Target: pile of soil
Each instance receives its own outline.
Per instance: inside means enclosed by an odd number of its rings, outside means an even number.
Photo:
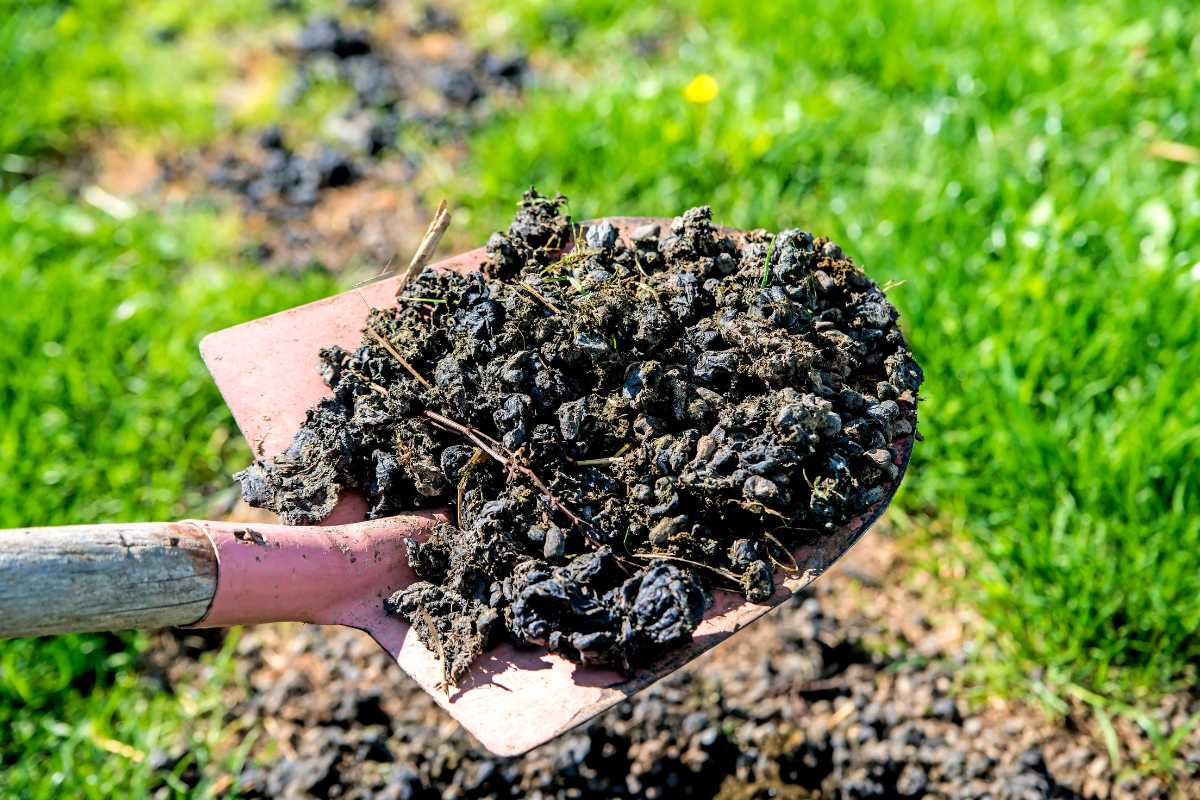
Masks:
[[[690,640],[716,586],[739,591],[753,602],[769,598],[798,546],[849,524],[890,496],[916,422],[916,397],[922,377],[882,291],[831,242],[796,229],[731,235],[714,227],[707,206],[688,210],[665,231],[648,224],[623,242],[608,222],[580,228],[563,213],[565,201],[529,191],[506,234],[491,237],[483,271],[464,274],[426,270],[404,288],[393,308],[372,310],[361,344],[352,353],[335,346],[321,352],[320,369],[333,394],[312,408],[288,451],[238,473],[246,501],[294,523],[315,523],[328,514],[346,489],[366,494],[372,517],[449,503],[457,524],[440,524],[426,542],[409,542],[409,563],[421,581],[389,598],[386,608],[410,621],[430,651],[440,654],[448,683],[460,677],[480,653],[502,639],[551,650],[586,663],[633,669]]]

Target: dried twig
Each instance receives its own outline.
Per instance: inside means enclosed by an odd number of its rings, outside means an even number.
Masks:
[[[432,390],[433,386],[405,359],[400,354],[391,343],[387,341],[384,337],[372,329],[369,329],[365,332],[390,353],[398,362],[401,366],[407,370],[414,378],[428,389]]]
[[[605,457],[579,460],[569,460],[573,466],[608,466],[622,459],[620,456]]]
[[[541,302],[555,314],[561,314],[561,311],[552,303],[541,292],[531,285],[524,281],[520,281],[518,285]]]
[[[1200,148],[1184,143],[1160,139],[1151,142],[1147,149],[1148,153],[1153,157],[1180,163],[1193,164],[1200,164]]]
[[[434,216],[426,232],[406,270],[401,276],[396,289],[396,296],[400,295],[411,279],[423,269],[431,258],[441,238],[451,222],[451,216],[447,208],[446,200],[442,199],[439,203]]]
[[[484,453],[480,448],[475,448],[472,453],[471,457],[465,466],[461,477],[457,486],[456,499],[456,519],[457,527],[462,528],[462,509],[464,505],[464,496],[468,480],[479,464],[483,462],[486,458]]]
[[[374,382],[358,371],[353,369],[347,370],[369,387],[381,395],[385,396],[389,394],[388,390]]]
[[[450,666],[441,639],[441,634],[428,610],[422,606],[418,611],[429,633],[443,667],[443,683],[437,688],[445,690],[451,685],[450,674]]]
[[[730,581],[735,585],[740,585],[740,578],[732,572],[719,567],[681,557],[668,554],[649,552],[634,552],[629,555],[635,558],[640,558],[645,560],[658,559],[680,562],[712,571],[714,573]]]
[[[625,443],[611,456],[577,460],[567,459],[573,466],[606,466],[619,461],[630,448],[630,443]]]
[[[595,542],[587,522],[579,517],[560,501],[543,481],[527,466],[521,463],[498,442],[472,426],[460,423],[431,410],[424,410],[421,414],[444,429],[458,433],[469,440],[485,453],[512,472],[520,473],[532,481],[554,509],[566,516],[573,524],[580,528],[586,537]]]
[[[781,541],[770,532],[764,531],[762,535],[773,543],[784,553],[791,563],[790,567],[779,561],[772,555],[768,552],[768,556],[775,565],[786,572],[790,572],[796,574],[800,572],[800,567],[793,554],[789,549],[785,547]]]

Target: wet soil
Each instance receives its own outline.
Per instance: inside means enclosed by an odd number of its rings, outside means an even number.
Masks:
[[[409,562],[420,581],[389,598],[386,609],[410,622],[453,684],[480,653],[504,638],[520,646],[544,647],[585,663],[634,669],[689,641],[717,585],[761,602],[775,593],[776,574],[796,569],[792,551],[851,523],[890,496],[915,425],[920,373],[883,292],[831,242],[796,229],[729,235],[714,226],[707,206],[687,211],[662,231],[655,223],[634,231],[627,243],[607,221],[581,228],[565,214],[565,200],[528,191],[509,229],[490,238],[482,274],[426,270],[400,290],[395,307],[372,310],[360,345],[352,353],[336,346],[322,351],[319,366],[332,394],[312,408],[288,450],[238,473],[246,501],[294,524],[319,523],[349,489],[366,494],[372,517],[449,504],[456,524],[440,523],[426,542],[409,542]]]

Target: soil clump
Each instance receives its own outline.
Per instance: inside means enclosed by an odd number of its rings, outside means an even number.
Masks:
[[[565,199],[527,192],[508,231],[490,237],[483,271],[464,274],[427,269],[403,288],[394,307],[372,310],[359,347],[322,350],[319,366],[332,394],[311,409],[288,451],[238,473],[245,499],[295,525],[319,522],[351,489],[368,497],[371,517],[450,504],[455,524],[440,524],[426,542],[410,541],[410,565],[421,580],[387,600],[386,609],[408,620],[443,663],[447,682],[457,681],[477,655],[502,639],[563,654],[578,661],[633,670],[691,639],[715,587],[738,591],[754,602],[769,598],[798,546],[850,523],[891,496],[914,427],[921,375],[884,293],[831,242],[802,231],[728,233],[713,225],[709,207],[691,208],[664,230],[649,224],[624,241],[609,222],[579,227],[564,213]]]

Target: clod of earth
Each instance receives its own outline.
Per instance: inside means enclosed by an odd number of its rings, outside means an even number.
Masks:
[[[491,236],[484,271],[462,274],[426,269],[404,289],[393,308],[372,310],[362,341],[353,352],[334,346],[321,352],[319,368],[333,394],[312,408],[287,451],[237,473],[246,500],[298,525],[320,521],[347,489],[366,494],[373,518],[413,508],[452,506],[456,524],[439,524],[426,542],[410,542],[410,563],[420,581],[386,600],[386,609],[410,622],[425,645],[441,659],[449,683],[461,677],[479,654],[503,639],[564,654],[585,663],[633,669],[690,640],[716,586],[738,591],[754,602],[769,597],[796,548],[851,522],[884,498],[897,477],[893,445],[915,435],[917,394],[923,376],[896,323],[897,312],[878,287],[830,241],[796,229],[726,234],[713,225],[709,207],[691,208],[663,232],[655,224],[633,231],[629,245],[604,221],[583,229],[563,214],[564,199],[529,191],[508,231]]]
[[[334,86],[348,99],[322,114],[320,143],[278,125],[218,143],[213,151],[164,157],[161,179],[170,184],[202,178],[208,187],[233,194],[253,217],[265,216],[269,223],[257,250],[258,258],[303,269],[315,260],[335,267],[348,258],[347,251],[387,256],[394,252],[392,233],[385,223],[394,221],[397,201],[403,210],[409,204],[394,192],[397,184],[409,181],[418,159],[402,143],[413,136],[439,146],[459,140],[521,91],[530,70],[526,56],[515,50],[495,52],[468,46],[454,14],[431,6],[405,10],[397,7],[372,15],[366,28],[367,15],[348,13],[343,20],[322,11],[306,17],[299,31],[275,42],[275,50],[288,60],[294,75],[282,89],[284,104],[299,105]],[[429,35],[440,44],[432,52],[423,47],[422,39]]]

